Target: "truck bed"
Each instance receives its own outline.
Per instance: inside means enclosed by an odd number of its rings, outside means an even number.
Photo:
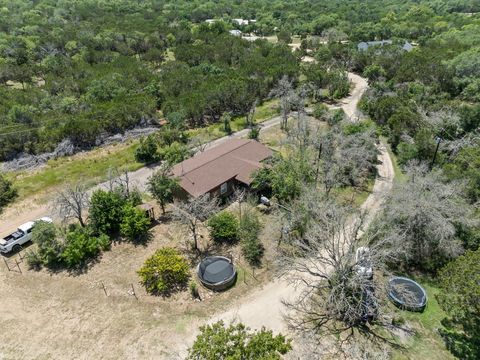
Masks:
[[[5,244],[15,241],[24,236],[25,234],[23,231],[19,230],[18,230],[7,236],[2,239]]]

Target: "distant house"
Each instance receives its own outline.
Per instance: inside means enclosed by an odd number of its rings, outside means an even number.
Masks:
[[[412,51],[414,47],[412,44],[406,41],[405,42],[402,48],[402,49],[408,52]]]
[[[382,40],[378,41],[375,41],[361,42],[357,45],[357,49],[360,51],[364,51],[368,50],[369,47],[375,46],[380,47],[378,46],[388,45],[392,45],[394,41],[390,40]],[[402,50],[409,52],[413,50],[413,48],[414,48],[412,44],[406,41],[402,47]]]
[[[206,23],[210,25],[213,24],[219,20],[215,19],[208,19],[204,21],[206,22]]]
[[[240,37],[242,34],[242,32],[240,30],[236,29],[232,30],[230,30],[229,33],[234,36]]]
[[[376,41],[360,42],[357,46],[358,50],[360,51],[364,51],[368,49],[369,47],[374,46],[382,46],[386,44],[390,45],[391,44],[394,42],[391,40],[379,40],[381,41]]]
[[[247,25],[249,24],[249,20],[244,20],[246,19],[237,18],[239,19],[232,19],[232,23],[233,22],[239,25],[240,26]]]
[[[251,176],[257,170],[263,167],[262,162],[272,156],[272,151],[268,148],[255,140],[243,139],[231,139],[219,145],[206,150],[174,166],[172,170],[172,176],[178,178],[181,191],[176,195],[180,198],[198,197],[208,193],[212,196],[222,197],[231,194],[236,186],[249,186],[252,180]]]

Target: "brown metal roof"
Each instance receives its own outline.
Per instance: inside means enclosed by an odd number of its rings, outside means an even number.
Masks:
[[[250,177],[254,171],[262,167],[261,161],[262,161],[272,156],[272,151],[265,146],[254,140],[242,139],[231,139],[227,141],[203,152],[174,166],[172,170],[174,176],[180,178],[180,186],[192,196],[197,197],[206,193],[214,189],[230,179],[235,179],[248,185],[251,183]]]

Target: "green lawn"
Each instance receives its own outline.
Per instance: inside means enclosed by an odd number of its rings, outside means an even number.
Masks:
[[[410,312],[400,310],[392,305],[397,318],[402,317],[408,326],[415,330],[416,334],[409,338],[404,349],[395,351],[393,355],[393,359],[397,360],[416,359],[421,360],[426,359],[433,360],[454,359],[453,355],[447,350],[443,341],[437,329],[442,328],[441,320],[446,317],[445,313],[440,307],[435,297],[439,290],[433,282],[423,279],[415,279],[423,286],[427,293],[428,301],[427,306],[423,313]]]
[[[138,169],[144,165],[135,161],[134,154],[137,143],[136,141],[128,145],[119,145],[105,149],[97,149],[92,151],[86,156],[79,155],[61,158],[48,161],[45,168],[35,172],[17,172],[9,175],[19,192],[19,200],[41,193],[47,194],[52,192],[53,189],[68,183],[74,183],[79,182],[84,183],[88,186],[92,186],[106,180],[108,176],[108,170],[111,168],[130,171]]]

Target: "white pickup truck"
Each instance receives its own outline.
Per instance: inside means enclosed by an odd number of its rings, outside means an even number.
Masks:
[[[32,231],[34,227],[36,222],[43,221],[52,223],[52,219],[47,217],[43,217],[43,218],[33,221],[28,222],[18,227],[18,229],[14,232],[0,240],[0,253],[6,254],[12,251],[17,251],[21,250],[21,246],[26,243],[32,239]]]

